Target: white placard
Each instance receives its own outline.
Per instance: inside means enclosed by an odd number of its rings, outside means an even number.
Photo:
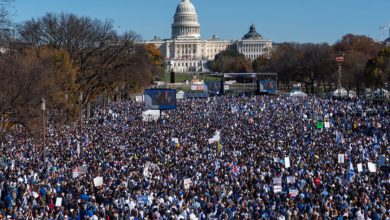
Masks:
[[[338,154],[338,163],[344,163],[344,154]]]
[[[173,138],[170,140],[176,144],[180,143],[179,142],[179,139],[177,138]]]
[[[280,185],[275,185],[273,186],[274,192],[274,193],[278,193],[282,192],[282,186]]]
[[[179,139],[177,138],[171,138],[170,146],[171,145],[173,147],[178,146],[179,142]]]
[[[39,194],[35,192],[32,193],[32,194],[34,198],[38,198],[39,196]]]
[[[285,168],[289,168],[290,166],[290,161],[289,157],[286,157],[284,158]]]
[[[371,172],[376,172],[377,167],[375,166],[377,165],[371,162],[368,162],[367,166],[368,164],[368,170]]]
[[[360,164],[357,164],[357,170],[358,172],[362,172],[363,170],[362,163],[358,163]]]
[[[58,207],[62,206],[62,198],[61,197],[57,197],[56,199],[55,206]]]
[[[186,178],[186,180],[185,178],[183,182],[184,188],[185,189],[189,189],[192,183],[191,179],[190,178]]]
[[[103,184],[103,177],[97,177],[93,179],[94,185],[96,187],[102,186]]]
[[[329,128],[330,127],[330,123],[329,122],[325,122],[324,125],[325,128]]]
[[[276,185],[281,185],[282,181],[282,178],[280,177],[274,177],[273,180],[273,184]]]
[[[289,176],[288,175],[287,180],[288,185],[289,183],[294,184],[295,182],[295,176]]]
[[[72,178],[77,178],[80,174],[80,172],[78,168],[77,168],[73,170],[72,173]]]

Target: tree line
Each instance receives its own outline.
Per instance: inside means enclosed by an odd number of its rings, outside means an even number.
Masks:
[[[366,36],[347,34],[334,44],[330,45],[325,43],[319,44],[306,43],[302,44],[298,43],[283,43],[275,45],[269,59],[264,57],[260,57],[252,61],[244,58],[244,55],[234,51],[224,51],[217,55],[215,60],[212,65],[212,70],[218,72],[274,72],[278,73],[279,86],[288,89],[292,87],[294,83],[300,83],[310,92],[314,92],[315,88],[323,88],[322,91],[329,91],[335,88],[337,80],[337,74],[338,64],[335,57],[344,56],[344,61],[342,64],[342,86],[349,90],[356,89],[358,93],[364,88],[383,88],[390,79],[390,48],[383,45]]]
[[[43,98],[46,102],[46,107],[50,112],[50,120],[65,122],[74,121],[80,113],[80,106],[83,107],[103,94],[111,95],[119,91],[124,92],[140,92],[142,88],[151,84],[162,73],[161,62],[161,56],[153,45],[144,45],[136,43],[140,36],[133,32],[118,33],[114,27],[114,23],[110,20],[103,21],[67,13],[48,13],[41,17],[32,19],[17,25],[14,29],[13,36],[2,38],[2,47],[3,53],[0,54],[0,102],[1,130],[3,134],[9,126],[19,124],[33,132],[41,117],[40,106]],[[3,31],[2,36],[9,35],[9,31]]]

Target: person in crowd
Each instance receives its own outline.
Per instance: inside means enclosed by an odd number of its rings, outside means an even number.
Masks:
[[[28,138],[22,130],[17,128],[7,135],[1,149],[0,182],[0,213],[3,219],[66,219],[70,220],[89,219],[95,220],[140,219],[168,220],[173,219],[227,219],[314,219],[390,219],[389,186],[389,168],[388,164],[390,127],[389,103],[375,103],[363,100],[342,100],[322,99],[317,97],[295,98],[280,96],[219,96],[206,99],[194,99],[178,100],[176,110],[165,111],[157,121],[144,121],[142,117],[143,104],[130,101],[110,104],[106,107],[98,106],[91,118],[84,118],[83,123],[60,125],[50,123],[46,131],[46,147],[39,138]]]

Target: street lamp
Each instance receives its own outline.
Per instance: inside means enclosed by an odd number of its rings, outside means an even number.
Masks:
[[[44,159],[43,160],[45,164],[46,161],[46,153],[45,136],[45,117],[44,119],[46,108],[46,102],[44,98],[42,98],[41,103],[42,116],[43,130],[43,155]]]

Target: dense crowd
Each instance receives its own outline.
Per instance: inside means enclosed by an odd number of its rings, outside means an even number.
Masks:
[[[178,101],[176,110],[164,111],[160,119],[156,121],[145,121],[142,116],[143,104],[130,101],[97,108],[91,118],[83,120],[81,127],[79,123],[63,126],[48,125],[45,147],[41,140],[26,137],[25,133],[17,130],[7,136],[2,148],[0,171],[0,209],[2,218],[21,219],[204,219],[390,219],[389,186],[390,180],[388,163],[390,128],[389,105],[359,100],[341,101],[314,97],[302,98],[257,96],[235,97],[222,96],[205,99],[190,99]],[[219,141],[209,141],[219,132]]]

